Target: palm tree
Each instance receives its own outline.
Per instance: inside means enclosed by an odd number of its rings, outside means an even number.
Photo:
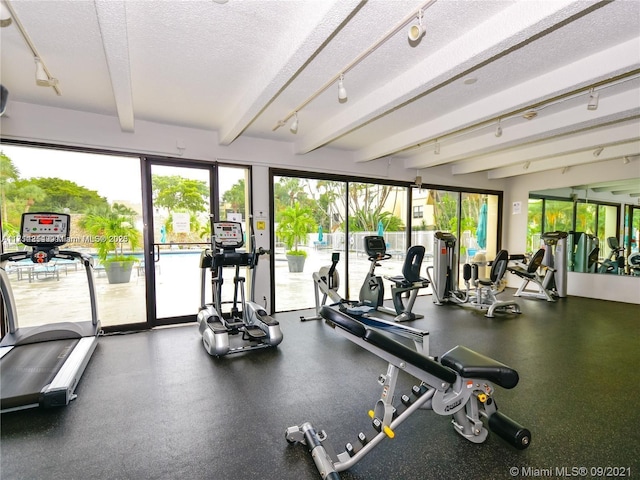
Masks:
[[[315,230],[317,227],[310,208],[301,206],[299,202],[295,202],[292,206],[286,208],[281,212],[280,221],[277,229],[277,233],[284,241],[290,251],[289,254],[306,256],[306,252],[299,250],[299,244],[303,241],[307,234]]]

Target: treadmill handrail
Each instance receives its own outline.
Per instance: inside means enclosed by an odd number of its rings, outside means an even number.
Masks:
[[[16,332],[17,324],[16,326],[17,313],[14,296],[12,290],[9,285],[8,275],[4,268],[0,268],[0,291],[7,316],[7,329],[9,334],[15,334]]]

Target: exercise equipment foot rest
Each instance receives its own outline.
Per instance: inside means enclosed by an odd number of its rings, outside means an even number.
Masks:
[[[507,416],[497,411],[488,418],[488,423],[490,430],[518,449],[522,450],[528,447],[531,441],[531,435],[530,431]]]
[[[485,379],[495,383],[506,389],[510,389],[515,387],[519,381],[519,377],[517,371],[497,361],[476,352],[463,346],[456,346],[441,357],[441,364],[455,371],[461,376],[465,378],[476,378]]]
[[[249,337],[253,339],[261,339],[267,337],[267,335],[263,330],[258,327],[246,327],[244,331],[247,335]]]

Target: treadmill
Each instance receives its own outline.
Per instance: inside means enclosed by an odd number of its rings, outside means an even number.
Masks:
[[[96,347],[100,330],[93,273],[93,258],[85,253],[57,249],[68,241],[70,229],[70,215],[57,213],[23,213],[20,232],[22,243],[33,248],[29,251],[4,253],[0,255],[0,288],[7,332],[0,342],[0,375],[1,413],[39,406],[45,408],[66,405],[76,397],[74,391]],[[89,288],[91,321],[64,322],[28,327],[19,327],[15,302],[8,275],[5,268],[8,263],[28,259],[41,266],[55,259],[78,261],[84,265]],[[42,315],[46,315],[45,307]]]

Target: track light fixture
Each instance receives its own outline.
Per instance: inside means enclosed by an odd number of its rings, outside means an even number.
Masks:
[[[51,87],[57,95],[61,95],[61,91],[59,85],[59,81],[51,75],[32,40],[26,31],[24,26],[17,15],[10,2],[4,0],[0,0],[0,25],[3,27],[13,24],[24,40],[33,57],[36,64],[36,83],[38,86]]]
[[[596,157],[600,156],[604,149],[604,147],[597,147],[593,152],[593,156]]]
[[[530,166],[530,161],[526,161],[523,165],[523,169],[526,170],[528,170]]]
[[[0,28],[3,28],[9,26],[12,22],[12,18],[10,13],[4,3],[0,2]]]
[[[599,93],[594,91],[593,87],[590,91],[590,96],[587,108],[589,110],[597,110],[598,106],[599,97]]]
[[[58,80],[49,76],[45,69],[44,65],[39,57],[35,57],[34,60],[36,64],[36,85],[46,87],[51,87],[57,85]]]
[[[291,133],[295,134],[297,133],[299,124],[298,119],[297,112],[295,112],[294,115],[294,120],[291,125],[290,128]]]
[[[439,155],[440,153],[440,145],[438,140],[436,140],[434,147],[434,154]]]
[[[501,121],[499,118],[495,132],[495,136],[497,137],[501,137],[503,132],[502,129],[501,125]]]
[[[408,37],[410,41],[415,42],[419,40],[425,33],[425,29],[423,23],[423,11],[419,9],[417,19],[418,23],[410,26],[408,32]]]
[[[624,156],[623,159],[623,164],[627,165],[628,164],[629,164],[631,160],[630,159],[628,156]]]
[[[426,11],[438,1],[436,0],[424,0],[417,10],[413,10],[393,27],[366,49],[345,65],[335,75],[330,78],[313,93],[283,117],[273,126],[272,131],[275,131],[285,125],[293,117],[295,112],[299,112],[326,90],[333,87],[338,80],[338,97],[339,101],[343,102],[347,100],[347,95],[343,80],[343,76],[369,56],[412,22],[414,22],[417,16],[418,21],[416,25],[411,26],[408,33],[409,40],[414,42],[420,39],[425,32],[425,28],[423,24],[423,18]]]
[[[347,100],[347,92],[344,86],[344,76],[345,75],[341,74],[339,79],[338,86],[338,100],[342,102]]]

